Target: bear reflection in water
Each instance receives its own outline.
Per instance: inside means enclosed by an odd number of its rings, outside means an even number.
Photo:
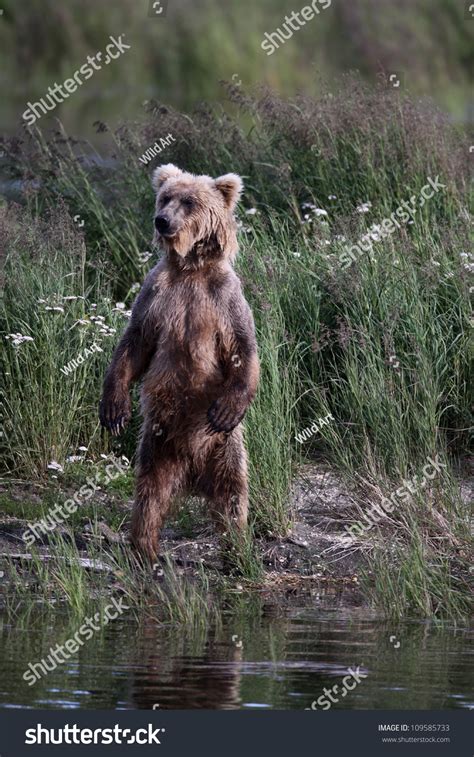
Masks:
[[[142,661],[139,668],[135,668],[131,693],[132,705],[139,709],[233,709],[241,707],[240,694],[240,664],[243,658],[243,651],[240,641],[224,643],[212,638],[210,631],[202,643],[202,654],[187,656],[185,652],[186,643],[178,633],[174,632],[171,648],[163,649],[160,637],[161,631],[153,621],[147,621],[143,624],[137,657]]]

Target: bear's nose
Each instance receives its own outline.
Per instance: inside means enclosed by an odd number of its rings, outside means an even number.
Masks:
[[[155,217],[155,226],[158,232],[162,234],[166,233],[170,229],[170,224],[166,216],[160,215]]]

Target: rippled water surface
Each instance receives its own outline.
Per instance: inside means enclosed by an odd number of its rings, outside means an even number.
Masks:
[[[282,610],[276,605],[261,603],[256,613],[251,612],[224,620],[222,627],[198,630],[161,628],[151,621],[116,620],[85,642],[81,650],[31,686],[22,677],[29,663],[35,663],[49,654],[49,650],[73,637],[79,626],[62,614],[37,623],[33,617],[14,624],[0,615],[0,707],[61,708],[259,708],[304,709],[323,695],[325,687],[340,694],[342,680],[350,667],[365,676],[344,696],[338,696],[332,707],[359,709],[437,709],[474,707],[474,653],[472,629],[412,621],[394,625],[370,616],[367,610],[350,608],[299,607]]]

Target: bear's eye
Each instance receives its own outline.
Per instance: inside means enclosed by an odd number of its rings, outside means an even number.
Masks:
[[[182,203],[184,207],[188,210],[192,210],[194,208],[195,204],[194,199],[190,197],[186,197],[182,199]]]
[[[169,203],[171,199],[171,196],[169,195],[164,195],[161,199],[161,201],[163,206]]]

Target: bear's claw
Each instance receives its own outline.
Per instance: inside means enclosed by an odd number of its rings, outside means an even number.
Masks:
[[[131,416],[129,399],[118,401],[103,398],[100,403],[99,408],[99,417],[101,425],[116,437],[124,428]]]
[[[211,435],[218,433],[229,433],[241,422],[245,414],[245,410],[226,405],[221,405],[220,401],[216,400],[211,406],[208,411],[207,416],[209,422],[206,428],[207,433]]]

